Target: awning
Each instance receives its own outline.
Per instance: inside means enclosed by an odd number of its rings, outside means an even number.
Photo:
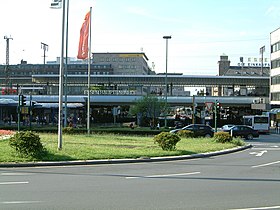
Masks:
[[[37,108],[57,108],[59,107],[59,103],[36,103],[36,105],[41,105]],[[67,103],[67,108],[80,108],[84,106],[82,103]],[[65,105],[63,102],[63,107],[65,107]]]
[[[17,106],[18,105],[18,101],[16,101],[12,99],[1,98],[0,101],[0,106],[8,106],[6,105],[11,106]]]
[[[270,110],[271,115],[272,114],[275,114],[280,113],[280,108],[274,108]]]

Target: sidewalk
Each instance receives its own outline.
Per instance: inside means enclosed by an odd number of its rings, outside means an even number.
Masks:
[[[276,127],[270,127],[270,134],[279,134],[280,136],[280,126],[277,131]]]

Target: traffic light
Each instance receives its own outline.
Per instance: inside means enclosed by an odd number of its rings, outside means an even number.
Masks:
[[[217,100],[216,107],[217,105],[217,109],[218,111],[221,107],[220,101],[219,103]]]
[[[22,106],[26,106],[26,96],[22,95],[19,95],[19,101],[20,101],[19,105]]]
[[[215,112],[218,113],[220,111],[221,105],[219,101],[217,99],[215,102],[215,105],[214,109],[215,107]]]

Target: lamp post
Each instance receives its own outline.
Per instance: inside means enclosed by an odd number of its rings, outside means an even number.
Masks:
[[[171,36],[163,36],[163,39],[167,40],[166,41],[166,65],[165,80],[165,114],[164,112],[165,116],[165,122],[164,126],[167,127],[167,71],[168,67],[167,69],[168,65],[167,66],[168,62],[168,39],[171,39]]]
[[[63,105],[62,107],[63,101],[63,85],[64,67],[64,50],[65,32],[65,0],[62,0],[62,25],[61,44],[61,52],[60,61],[59,80],[59,102],[58,121],[58,149],[61,150],[62,148],[62,134],[63,116]]]
[[[261,60],[261,76],[263,76],[263,55],[265,51],[265,46],[263,46],[260,48]]]

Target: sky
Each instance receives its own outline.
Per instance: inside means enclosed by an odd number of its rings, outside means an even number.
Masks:
[[[270,40],[270,33],[280,27],[280,0],[274,0],[149,0],[69,0],[69,22],[68,45],[68,57],[77,57],[80,29],[87,11],[92,7],[92,52],[144,52],[148,58],[148,64],[157,73],[165,73],[166,65],[166,41],[163,36],[173,36],[168,42],[168,73],[182,73],[186,75],[217,75],[220,56],[224,54],[228,55],[232,65],[237,65],[241,56],[246,62],[248,58],[260,58],[260,47],[265,46],[264,57],[269,58]],[[41,42],[48,44],[49,48],[46,54],[46,61],[54,61],[61,53],[62,9],[50,9],[51,0],[9,0],[1,2],[0,11],[1,24],[0,31],[0,53],[0,64],[6,64],[6,41],[3,36],[10,37],[9,64],[19,64],[22,59],[32,64],[43,64],[43,49],[41,49]]]

